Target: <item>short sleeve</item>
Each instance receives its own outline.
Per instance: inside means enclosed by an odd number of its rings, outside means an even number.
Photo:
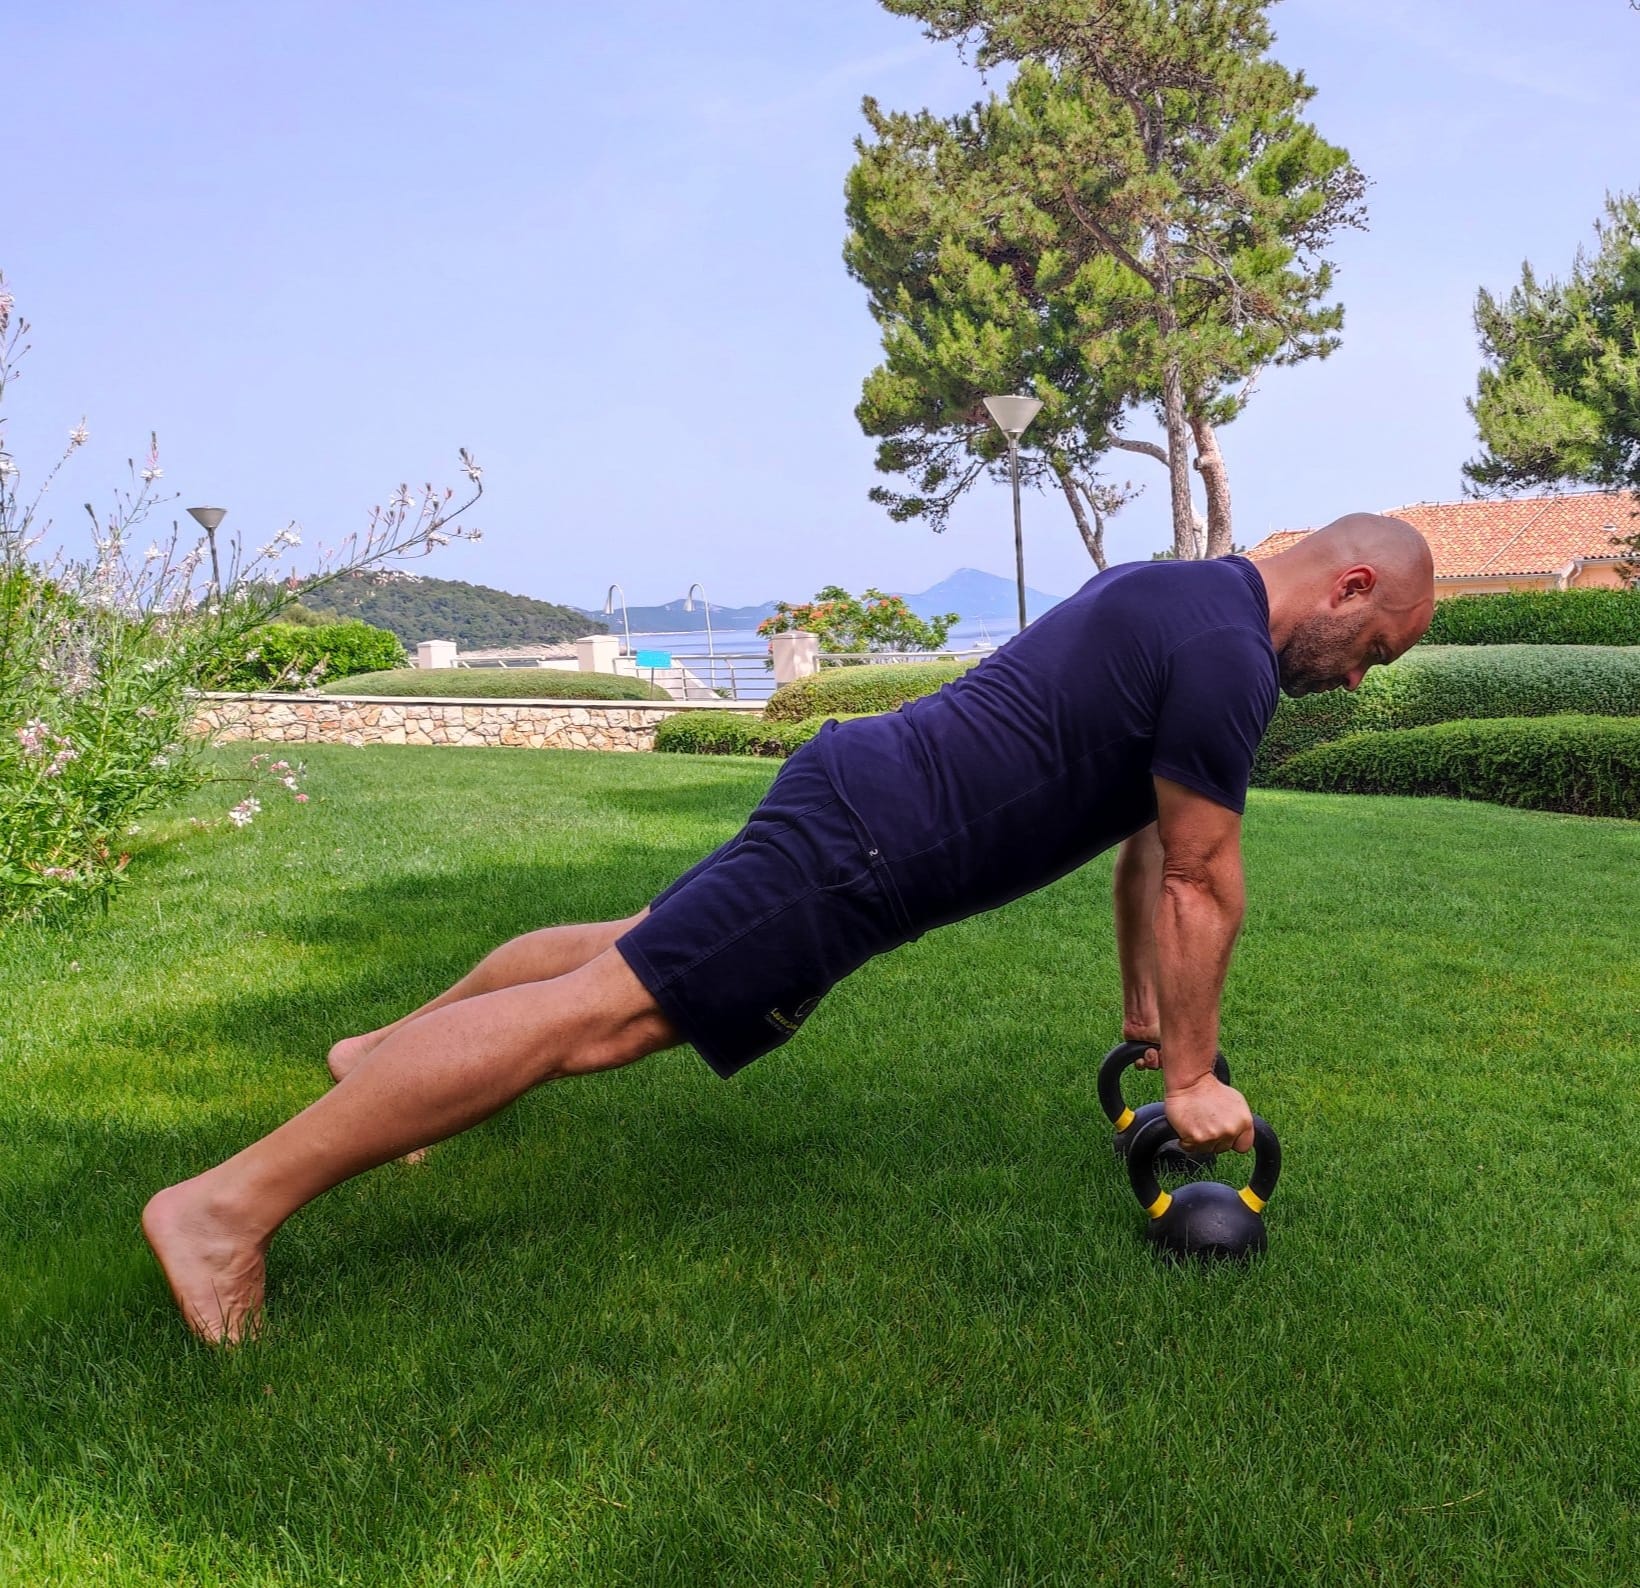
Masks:
[[[1243,812],[1255,754],[1276,707],[1279,695],[1277,666],[1267,637],[1241,624],[1207,630],[1182,643],[1169,655],[1165,691],[1156,721],[1151,774],[1180,784],[1239,814]]]

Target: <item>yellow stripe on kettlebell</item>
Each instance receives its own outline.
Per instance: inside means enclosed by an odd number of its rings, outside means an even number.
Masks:
[[[1116,1121],[1114,1127],[1115,1131],[1119,1133],[1126,1130],[1132,1123],[1135,1117],[1134,1111],[1130,1108],[1124,1107],[1122,1114]]]
[[[1249,1209],[1256,1213],[1261,1213],[1267,1204],[1265,1199],[1258,1196],[1249,1186],[1241,1190],[1238,1194],[1240,1198]]]
[[[1170,1194],[1164,1191],[1160,1193],[1158,1197],[1146,1210],[1150,1217],[1154,1219],[1163,1216],[1171,1205],[1173,1199]]]

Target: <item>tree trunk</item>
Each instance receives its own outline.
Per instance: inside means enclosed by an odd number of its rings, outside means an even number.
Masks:
[[[1172,275],[1165,224],[1152,228],[1152,239],[1156,254],[1156,313],[1163,351],[1162,405],[1167,447],[1175,557],[1187,561],[1199,555],[1193,535],[1188,433],[1182,379],[1174,344],[1180,331],[1172,291]]]
[[[1098,569],[1103,572],[1108,566],[1104,550],[1104,527],[1102,517],[1095,508],[1091,526],[1088,517],[1089,506],[1084,501],[1069,467],[1055,464],[1054,471],[1070,506],[1083,542]]]
[[[1192,415],[1190,423],[1196,446],[1195,468],[1202,474],[1207,501],[1207,528],[1205,554],[1209,560],[1229,555],[1233,546],[1230,490],[1227,469],[1212,426],[1204,417]]]

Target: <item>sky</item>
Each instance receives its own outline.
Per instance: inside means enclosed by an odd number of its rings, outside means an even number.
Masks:
[[[253,546],[294,519],[310,543],[353,531],[400,481],[461,485],[456,448],[470,447],[486,471],[478,545],[452,544],[413,569],[598,608],[613,581],[632,605],[676,599],[697,580],[715,606],[807,597],[825,583],[919,592],[964,565],[1013,577],[1011,504],[1005,485],[977,487],[944,534],[890,520],[866,495],[880,478],[852,411],[880,348],[863,292],[842,267],[843,186],[867,93],[889,108],[957,112],[986,91],[969,65],[869,0],[551,3],[285,0],[279,5],[7,0],[0,269],[33,331],[22,378],[5,393],[6,450],[37,481],[83,414],[92,436],[52,491],[57,524],[72,546],[86,499],[104,503],[155,430],[173,506],[217,504]],[[1319,89],[1308,114],[1369,176],[1369,229],[1334,243],[1345,343],[1330,360],[1267,373],[1245,416],[1222,431],[1240,544],[1352,511],[1458,497],[1475,438],[1465,406],[1480,363],[1471,317],[1477,287],[1507,291],[1527,258],[1544,274],[1564,274],[1611,191],[1640,187],[1640,12],[1618,0],[1287,0],[1273,8],[1277,56]],[[1066,595],[1094,572],[1062,498],[1026,494],[1026,575],[1034,588]],[[1147,488],[1109,527],[1111,559],[1141,558],[1171,542],[1164,471],[1130,456],[1114,472]]]

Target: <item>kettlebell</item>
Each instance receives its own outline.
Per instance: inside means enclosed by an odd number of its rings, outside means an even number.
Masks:
[[[1128,1155],[1129,1180],[1140,1204],[1149,1215],[1145,1236],[1167,1262],[1182,1263],[1192,1259],[1244,1261],[1266,1249],[1267,1239],[1262,1213],[1279,1177],[1281,1158],[1280,1143],[1268,1122],[1254,1115],[1254,1168],[1247,1187],[1239,1191],[1219,1181],[1195,1181],[1170,1194],[1160,1189],[1156,1159],[1169,1140],[1178,1140],[1165,1116],[1153,1117],[1135,1132]]]
[[[1101,1064],[1097,1084],[1100,1104],[1114,1128],[1113,1151],[1119,1161],[1127,1159],[1134,1136],[1141,1125],[1165,1112],[1163,1102],[1147,1103],[1136,1111],[1128,1107],[1122,1093],[1122,1072],[1141,1058],[1154,1043],[1142,1041],[1124,1041],[1110,1051]],[[1176,1136],[1160,1149],[1156,1163],[1158,1173],[1171,1176],[1198,1175],[1210,1171],[1216,1163],[1216,1155],[1188,1153],[1178,1145]],[[1214,1073],[1220,1083],[1231,1084],[1230,1068],[1221,1052],[1215,1056]]]

